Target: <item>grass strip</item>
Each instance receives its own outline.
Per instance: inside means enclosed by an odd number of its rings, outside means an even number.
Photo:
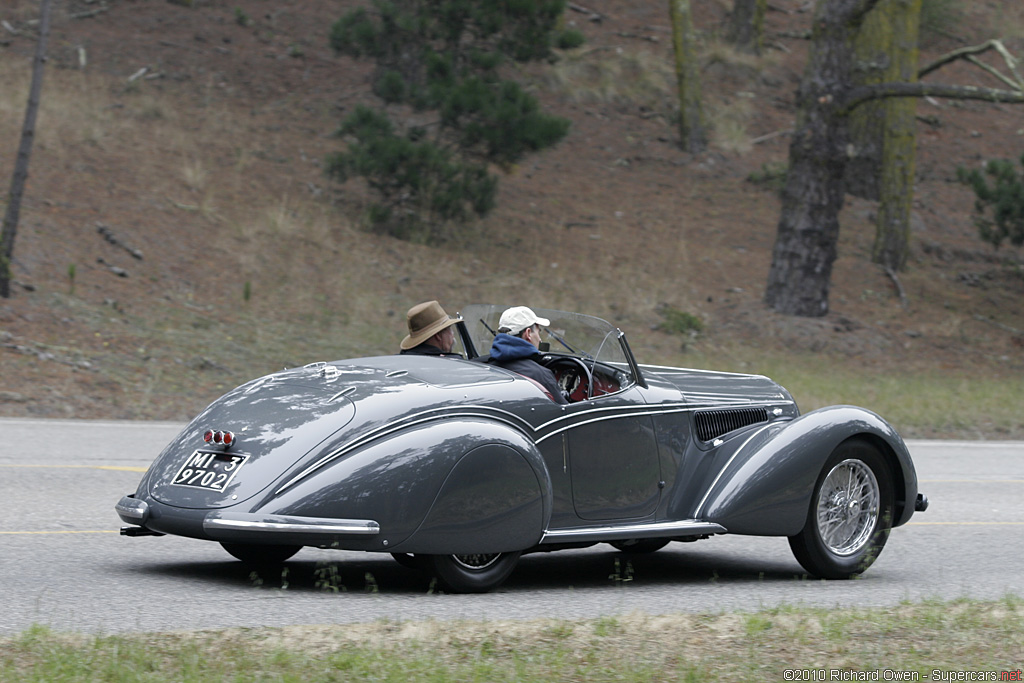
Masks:
[[[645,681],[1020,680],[1024,639],[1024,600],[1012,595],[998,601],[932,601],[871,609],[833,609],[782,607],[748,613],[650,615],[638,614],[582,620],[406,622],[90,636],[60,633],[38,625],[14,638],[0,641],[0,680],[10,683],[98,681],[208,683],[249,681],[317,683],[331,681]]]

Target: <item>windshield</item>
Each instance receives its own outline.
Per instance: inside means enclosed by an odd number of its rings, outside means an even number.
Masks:
[[[550,325],[542,327],[542,351],[554,354],[573,356],[592,363],[604,363],[623,371],[629,371],[628,362],[620,338],[621,332],[606,321],[590,316],[548,309],[534,308],[536,316],[550,320]],[[487,355],[499,326],[498,322],[503,311],[510,307],[502,305],[469,305],[460,312],[478,354]]]

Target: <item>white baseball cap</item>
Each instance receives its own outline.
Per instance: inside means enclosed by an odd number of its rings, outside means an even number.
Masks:
[[[535,324],[543,326],[547,326],[551,324],[548,319],[539,317],[530,308],[523,306],[508,308],[502,314],[499,321],[499,332],[507,329],[509,334],[516,335]]]

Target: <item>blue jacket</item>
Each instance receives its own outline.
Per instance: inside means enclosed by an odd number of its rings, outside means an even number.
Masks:
[[[522,338],[499,332],[494,338],[490,352],[489,362],[522,375],[538,382],[551,396],[556,403],[564,404],[568,403],[558,385],[553,372],[535,361],[541,355],[537,348]]]

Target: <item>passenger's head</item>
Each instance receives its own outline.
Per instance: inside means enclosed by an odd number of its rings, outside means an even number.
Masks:
[[[436,300],[415,305],[407,312],[407,324],[409,333],[400,344],[401,349],[405,350],[410,349],[424,343],[429,343],[447,353],[451,352],[455,338],[453,326],[460,319],[450,317]]]

